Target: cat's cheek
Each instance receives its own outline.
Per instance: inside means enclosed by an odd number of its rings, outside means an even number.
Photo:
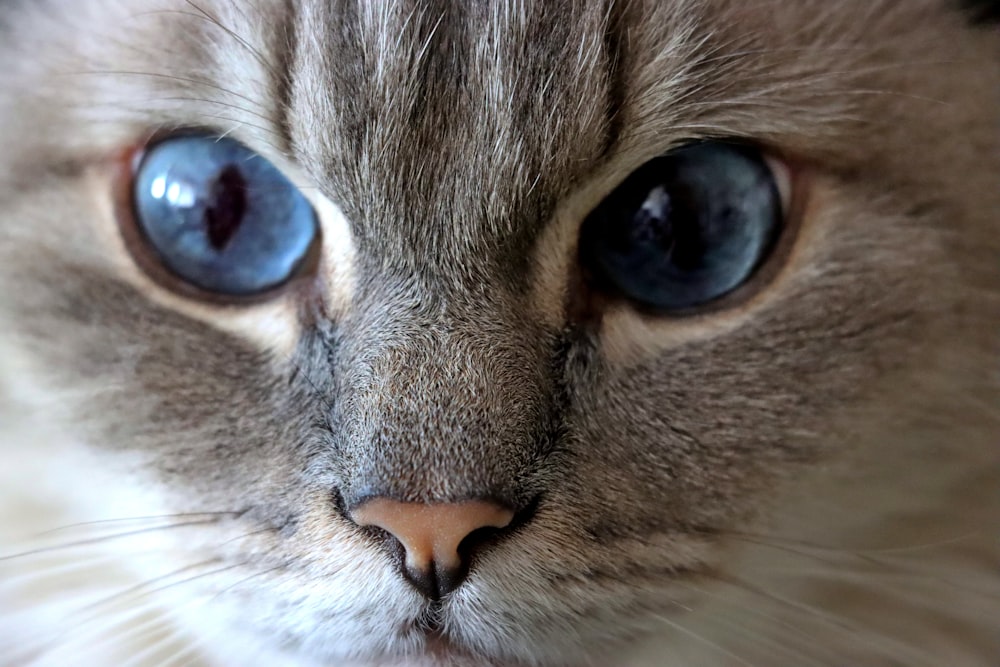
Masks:
[[[168,607],[138,593],[182,567],[203,563],[205,556],[190,542],[178,541],[181,533],[151,528],[169,524],[170,504],[142,470],[144,455],[135,452],[111,457],[81,441],[79,437],[26,410],[17,416],[4,414],[4,447],[0,449],[0,485],[6,497],[0,516],[0,541],[6,558],[0,559],[0,608],[4,613],[4,632],[0,634],[0,652],[9,658],[37,639],[57,648],[46,664],[61,664],[58,656],[83,656],[118,665],[127,660],[135,638],[118,622],[154,624],[167,623]],[[83,623],[81,609],[93,609],[95,622]],[[122,642],[106,642],[113,633],[122,635]]]

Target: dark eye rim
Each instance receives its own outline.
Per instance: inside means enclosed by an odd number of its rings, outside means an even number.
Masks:
[[[743,283],[720,297],[689,308],[665,310],[632,299],[595,270],[580,242],[586,220],[602,201],[603,197],[581,220],[577,236],[578,245],[576,253],[580,282],[586,292],[584,299],[587,305],[574,307],[589,319],[616,306],[623,306],[651,320],[685,320],[743,310],[758,300],[787,268],[800,236],[809,200],[810,178],[806,161],[789,152],[741,138],[723,137],[707,137],[678,143],[651,160],[689,146],[711,143],[723,144],[757,152],[773,171],[775,163],[783,167],[787,176],[787,200],[781,202],[783,215],[779,228],[766,256]],[[638,166],[604,194],[605,198],[611,195],[633,174],[647,164],[649,159]],[[779,185],[779,198],[783,194]]]
[[[315,293],[318,288],[315,279],[319,268],[323,243],[322,225],[318,225],[315,239],[293,273],[278,285],[256,293],[240,295],[215,292],[195,285],[176,273],[168,266],[142,230],[136,216],[134,182],[137,172],[148,152],[165,141],[187,137],[220,138],[223,134],[212,129],[185,127],[154,132],[138,140],[122,152],[117,165],[113,188],[113,207],[119,233],[125,247],[137,268],[154,283],[161,288],[189,300],[222,306],[249,307],[266,303],[291,295],[304,298]]]

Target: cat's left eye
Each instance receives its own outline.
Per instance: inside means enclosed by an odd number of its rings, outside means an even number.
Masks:
[[[720,300],[748,282],[773,252],[784,225],[790,185],[786,168],[750,146],[711,140],[681,147],[642,165],[598,205],[583,222],[579,242],[580,259],[595,289],[609,292],[655,314],[683,314]]]
[[[132,215],[141,240],[176,279],[205,293],[231,297],[244,297],[269,292],[297,275],[319,237],[318,221],[308,200],[273,164],[235,140],[201,135],[181,135],[163,140],[148,148],[137,165],[132,182]]]

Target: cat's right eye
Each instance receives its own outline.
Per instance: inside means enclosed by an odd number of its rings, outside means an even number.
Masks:
[[[236,141],[226,138],[188,134],[165,139],[148,148],[137,164],[132,181],[132,210],[141,243],[148,247],[173,276],[205,293],[231,297],[245,297],[268,292],[296,276],[319,237],[318,221],[308,200],[273,164]]]

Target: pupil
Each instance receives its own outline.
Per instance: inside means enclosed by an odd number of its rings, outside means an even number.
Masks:
[[[215,250],[222,251],[232,239],[242,222],[247,206],[245,180],[237,167],[229,165],[219,173],[210,190],[210,204],[205,211],[205,219],[206,233],[210,243]]]

